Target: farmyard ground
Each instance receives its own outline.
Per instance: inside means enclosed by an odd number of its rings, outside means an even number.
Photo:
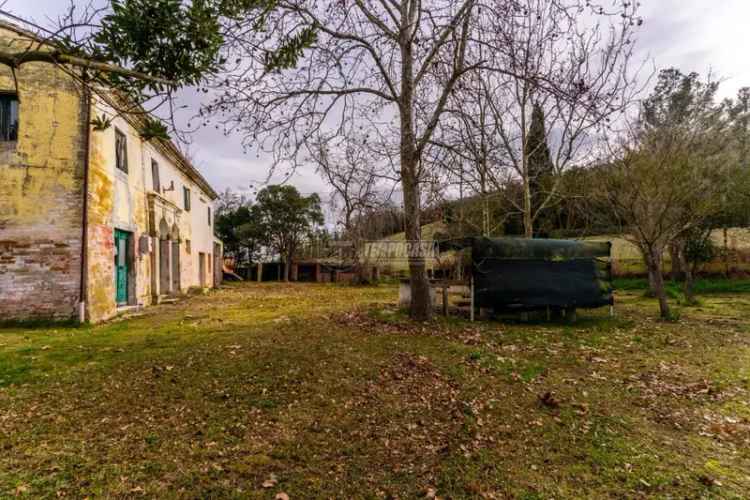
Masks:
[[[362,288],[327,285],[248,284],[230,287],[174,305],[150,308],[144,316],[93,327],[0,329],[0,496],[41,497],[273,498],[282,491],[292,498],[411,498],[435,495],[445,498],[647,498],[745,497],[750,488],[750,295],[703,296],[703,307],[682,310],[679,323],[657,322],[654,304],[634,292],[619,295],[617,318],[609,319],[606,311],[582,312],[578,324],[469,323],[455,318],[417,326],[391,307],[398,293],[390,286]]]

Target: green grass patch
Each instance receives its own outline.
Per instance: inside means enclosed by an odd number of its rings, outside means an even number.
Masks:
[[[747,391],[749,387],[750,300],[738,294],[707,295],[700,307],[682,309],[679,322],[657,322],[656,303],[639,293],[618,292],[615,318],[609,318],[607,310],[579,311],[579,322],[468,321],[454,316],[417,324],[396,308],[397,290],[395,286],[351,287],[320,284],[241,283],[173,305],[150,308],[144,316],[95,326],[23,325],[0,329],[0,497],[272,498],[283,491],[291,498],[421,498],[431,491],[444,498],[742,498],[750,488],[750,454],[746,453]]]
[[[697,294],[741,294],[750,293],[750,280],[745,279],[701,278],[694,281],[694,292]],[[614,289],[624,291],[644,291],[648,289],[648,280],[644,278],[617,278],[613,280]],[[674,298],[682,295],[682,284],[667,280],[665,284],[668,293]]]

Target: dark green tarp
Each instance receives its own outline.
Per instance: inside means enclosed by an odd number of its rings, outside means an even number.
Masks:
[[[478,306],[498,310],[529,310],[549,308],[594,308],[613,304],[613,293],[610,262],[611,244],[607,242],[591,242],[564,240],[506,238],[498,239],[474,238],[472,242],[472,262],[475,290],[475,301]]]

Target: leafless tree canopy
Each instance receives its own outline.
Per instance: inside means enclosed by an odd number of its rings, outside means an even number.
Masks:
[[[397,157],[409,239],[419,240],[421,187],[435,166],[424,157],[448,107],[462,108],[461,91],[482,84],[493,89],[515,85],[517,101],[494,102],[496,118],[510,107],[522,109],[513,120],[523,129],[526,104],[534,99],[560,103],[559,116],[574,130],[584,127],[590,116],[605,114],[605,103],[617,107],[623,86],[611,83],[622,78],[633,27],[637,24],[634,3],[623,1],[600,7],[587,0],[568,0],[483,2],[479,0],[360,0],[325,3],[300,0],[280,1],[261,32],[254,30],[256,19],[249,18],[237,23],[226,56],[236,65],[212,85],[216,98],[203,112],[217,115],[227,131],[242,133],[246,145],[272,152],[277,163],[295,165],[309,158],[310,146],[335,136],[363,135]],[[312,27],[315,41],[303,53],[294,70],[266,71],[273,49]],[[413,295],[412,316],[423,318],[430,316],[424,259],[417,255],[410,262]],[[571,132],[559,132],[559,155],[570,157],[579,144],[570,138]],[[505,131],[506,151],[516,150],[519,134],[498,122],[497,131]],[[607,28],[599,28],[598,19],[608,19]],[[592,22],[595,30],[583,27]]]
[[[631,105],[639,91],[632,61],[635,33],[640,22],[636,17],[635,5],[625,6],[619,17],[584,15],[581,6],[574,3],[525,0],[499,6],[495,15],[484,19],[486,28],[478,32],[479,41],[471,46],[475,58],[488,62],[465,79],[453,95],[433,144],[437,146],[435,154],[457,180],[482,197],[489,193],[521,193],[520,197],[511,196],[508,200],[522,216],[527,236],[531,236],[540,213],[560,199],[561,174],[570,167],[585,165],[593,158],[599,135],[609,129]],[[550,178],[543,184],[529,162],[540,145],[529,142],[534,106],[542,110],[545,122],[544,141],[550,152]],[[532,193],[532,187],[537,187],[540,192]],[[516,183],[519,189],[507,189]]]

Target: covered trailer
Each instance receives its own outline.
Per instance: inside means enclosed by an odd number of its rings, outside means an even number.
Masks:
[[[474,290],[474,303],[476,307],[491,309],[496,311],[571,310],[578,308],[596,308],[613,304],[613,292],[610,256],[612,243],[565,240],[505,238],[474,238],[472,242],[472,271]]]

